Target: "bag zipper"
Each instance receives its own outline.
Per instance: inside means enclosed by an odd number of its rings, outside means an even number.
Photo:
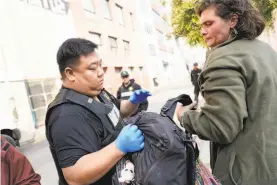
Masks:
[[[147,180],[149,177],[154,168],[158,165],[157,164],[161,163],[159,162],[161,161],[167,156],[169,152],[172,148],[173,144],[171,144],[171,145],[164,154],[159,160],[154,163],[156,164],[153,164],[151,168],[149,170],[146,176],[143,181],[143,185],[145,185]],[[173,138],[172,138],[171,134],[169,138],[170,143],[172,143]]]

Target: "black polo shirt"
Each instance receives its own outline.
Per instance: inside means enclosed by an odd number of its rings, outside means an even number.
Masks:
[[[64,168],[72,166],[83,156],[100,150],[101,148],[101,142],[104,137],[106,131],[100,120],[93,114],[85,108],[79,105],[75,104],[68,103],[57,106],[52,112],[49,119],[49,123],[51,123],[51,131],[53,142],[58,160],[60,168]],[[92,184],[95,185],[111,185],[112,181],[111,177],[113,172],[109,171],[103,178]],[[119,107],[119,101],[116,106]]]

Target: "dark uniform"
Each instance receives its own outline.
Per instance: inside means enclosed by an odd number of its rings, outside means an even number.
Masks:
[[[124,84],[121,85],[123,86],[120,86],[117,92],[117,99],[122,100],[128,100],[135,90],[137,90],[141,89],[141,86],[136,83],[134,79],[132,79],[131,78],[130,83],[128,86],[124,86]],[[145,101],[139,105],[138,109],[131,115],[133,116],[137,114],[137,113],[142,111],[144,110],[146,111],[148,107],[148,102],[147,100]]]
[[[201,69],[193,69],[191,72],[191,81],[194,86],[194,93],[195,97],[194,99],[198,104],[198,98],[200,91],[200,87],[198,82],[198,78],[201,72]]]
[[[114,141],[123,127],[123,122],[120,116],[119,110],[120,102],[115,99],[114,97],[104,90],[100,94],[98,98],[100,102],[94,100],[87,96],[70,89],[62,88],[56,98],[48,107],[46,118],[46,132],[47,138],[50,144],[50,148],[59,176],[59,184],[67,185],[61,169],[72,166],[83,156],[100,150]],[[114,170],[114,168],[94,184],[95,185],[108,185],[112,184],[112,174]]]

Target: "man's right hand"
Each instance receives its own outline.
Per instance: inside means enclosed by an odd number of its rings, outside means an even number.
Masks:
[[[122,129],[119,135],[115,141],[115,143],[117,147],[120,151],[124,153],[140,151],[141,150],[144,148],[144,137],[141,130],[139,130],[137,126],[129,124]]]

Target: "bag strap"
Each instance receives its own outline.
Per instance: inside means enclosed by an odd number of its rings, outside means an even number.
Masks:
[[[192,136],[191,134],[186,131],[183,135],[184,143],[186,146],[186,156],[188,163],[187,162],[187,167],[188,171],[186,172],[187,174],[187,178],[188,184],[195,184],[196,180],[196,162],[199,156],[199,150],[197,144],[193,141]],[[173,117],[175,112],[176,106],[178,102],[182,104],[184,106],[190,105],[192,102],[192,100],[189,95],[185,94],[182,94],[175,98],[169,99],[166,103],[162,108],[160,113],[162,116],[166,116],[172,119],[173,121]]]
[[[102,92],[104,92],[114,104],[117,104],[117,101],[115,97],[105,89],[103,89]]]
[[[182,104],[184,106],[190,105],[192,102],[193,104],[192,100],[189,95],[185,94],[183,94],[179,95],[179,96],[175,98],[169,99],[166,103],[162,108],[160,114],[163,116],[167,116],[171,118],[172,120],[175,112],[176,106],[178,102]]]
[[[196,144],[194,147],[193,142],[185,142],[186,148],[187,151],[186,151],[187,171],[187,178],[188,184],[194,185],[196,180],[196,164],[199,154],[198,146]]]

